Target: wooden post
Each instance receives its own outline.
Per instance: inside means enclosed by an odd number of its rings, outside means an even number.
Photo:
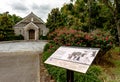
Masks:
[[[74,72],[70,70],[66,70],[67,72],[67,82],[74,82]]]

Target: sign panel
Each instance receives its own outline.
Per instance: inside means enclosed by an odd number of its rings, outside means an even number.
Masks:
[[[75,47],[68,47],[62,46],[58,48],[45,62],[47,64],[49,64],[64,68],[75,71],[83,73],[86,73],[89,67],[96,56],[100,49],[98,48],[91,48]]]

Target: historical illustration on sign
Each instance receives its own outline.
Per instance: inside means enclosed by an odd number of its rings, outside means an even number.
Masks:
[[[94,49],[90,49],[92,48],[87,49],[83,48],[84,49],[80,48],[81,49],[78,48],[74,48],[62,47],[60,48],[54,53],[52,57],[55,58],[68,61],[79,63],[84,64],[88,64],[89,66],[95,57],[97,53],[98,52]]]
[[[99,48],[89,48],[75,47],[67,47],[63,46],[59,48],[47,59],[45,63],[50,64],[57,66],[58,66],[69,69],[85,73],[93,61],[99,51]]]
[[[72,61],[73,62],[77,62],[83,64],[90,64],[96,55],[96,51],[86,51],[86,50],[82,52],[78,51],[80,52],[75,52],[75,51],[70,54],[65,54],[68,56],[66,57],[63,56],[62,58],[66,60]]]

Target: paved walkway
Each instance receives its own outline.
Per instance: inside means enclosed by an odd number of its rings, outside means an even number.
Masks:
[[[43,52],[43,49],[45,45],[47,42],[43,41],[32,41],[34,42],[30,41],[32,42],[13,42],[15,43],[11,42],[0,42],[0,52],[14,52],[27,51],[36,51]]]
[[[40,68],[41,70],[40,62],[41,64],[39,57],[41,56],[39,56],[43,51],[43,49],[44,47],[47,42],[42,41],[38,41],[36,42],[12,42],[14,43],[10,42],[0,42],[0,82],[46,82],[44,81],[40,81]]]

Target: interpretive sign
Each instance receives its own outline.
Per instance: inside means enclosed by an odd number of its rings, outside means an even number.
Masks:
[[[83,73],[86,73],[89,67],[96,56],[100,49],[101,48],[93,48],[77,47],[70,47],[62,46],[58,48],[45,62],[47,64],[49,64],[64,68],[75,71]]]

